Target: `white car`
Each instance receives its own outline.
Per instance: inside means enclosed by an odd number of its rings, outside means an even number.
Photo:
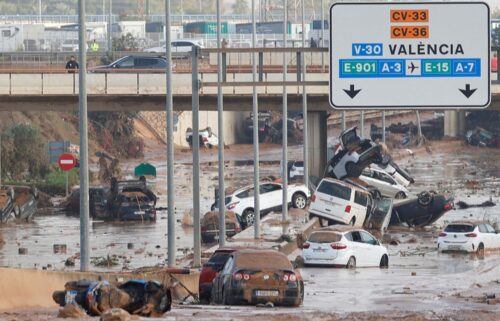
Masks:
[[[226,195],[225,200],[226,209],[234,212],[242,217],[242,222],[246,223],[245,227],[253,225],[255,219],[254,206],[254,186],[252,185],[237,190],[230,195]],[[282,205],[283,185],[279,183],[269,182],[264,182],[259,184],[260,196],[260,206],[261,216],[274,210],[281,211]],[[307,202],[310,195],[309,189],[304,184],[292,184],[288,186],[288,203],[295,208],[303,209],[307,206]],[[218,210],[218,200],[212,206],[213,210]]]
[[[304,162],[302,161],[295,161],[292,166],[290,170],[290,174],[289,175],[290,179],[292,179],[296,177],[303,177],[304,175]]]
[[[191,53],[193,45],[200,48],[204,48],[199,41],[195,40],[171,40],[171,47],[173,57],[179,56],[186,57]],[[166,53],[166,46],[165,44],[161,46],[145,49],[144,52],[153,53]]]
[[[207,127],[207,128],[199,130],[199,140],[200,146],[211,148],[215,146],[218,146],[219,140],[218,142],[218,137],[213,133],[210,127]],[[192,130],[193,129],[189,128],[186,131],[186,140],[191,148],[192,148]]]
[[[318,230],[312,232],[307,241],[303,245],[303,256],[305,265],[330,265],[349,268],[362,267],[376,267],[387,268],[389,264],[389,259],[387,249],[372,235],[366,231],[346,226],[336,226]]]
[[[360,176],[363,169],[374,163],[381,163],[383,159],[381,146],[368,139],[363,139],[358,136],[356,132],[356,127],[353,127],[342,132],[340,136],[340,145],[335,152],[335,154],[328,163],[326,175],[328,177],[336,178],[341,180],[345,178],[355,178]]]
[[[380,164],[371,164],[370,167],[374,169],[378,169],[383,170],[390,175],[401,185],[405,187],[407,187],[415,182],[412,176],[405,170],[401,168],[391,160],[390,161],[385,164],[386,165]]]
[[[321,219],[336,223],[347,224],[358,227],[362,227],[367,215],[368,207],[371,203],[372,199],[369,192],[351,184],[330,178],[324,178],[319,184],[311,198],[309,212],[311,217],[317,216]]]
[[[496,231],[489,223],[485,222],[463,221],[459,221],[448,224],[438,238],[438,249],[440,252],[449,251],[476,252],[482,255],[486,249],[487,250],[500,249],[500,231]]]
[[[383,170],[378,169],[369,167],[363,170],[361,175],[359,178],[368,184],[375,187],[380,191],[382,195],[387,197],[399,199],[404,199],[408,197],[409,192],[407,188],[397,182],[396,180]]]

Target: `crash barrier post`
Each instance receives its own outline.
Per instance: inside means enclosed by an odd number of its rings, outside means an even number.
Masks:
[[[171,40],[171,13],[170,0],[165,0],[165,6],[166,44],[166,105],[167,137],[167,181],[168,231],[167,230],[168,248],[167,256],[168,262],[168,266],[171,267],[176,265],[176,250],[175,224],[176,226],[175,211],[174,162],[174,149],[173,126],[174,128],[172,81],[172,63]]]
[[[80,251],[81,255],[80,262],[80,271],[87,271],[89,268],[90,261],[89,248],[89,182],[88,159],[88,134],[87,103],[86,80],[86,69],[82,68],[79,72],[79,122],[80,144]],[[85,0],[79,0],[79,44],[80,48],[85,48],[86,42],[85,13]],[[86,50],[80,50],[80,62],[81,66],[86,66],[87,61]]]
[[[198,79],[198,59],[200,52],[199,48],[193,45],[192,50],[192,123],[193,129],[192,133],[193,143],[193,217],[194,224],[193,235],[193,242],[194,254],[193,263],[194,267],[199,267],[201,262],[201,245],[200,206],[200,187],[199,180],[200,170],[199,153],[200,149],[199,134],[199,91],[200,83]]]

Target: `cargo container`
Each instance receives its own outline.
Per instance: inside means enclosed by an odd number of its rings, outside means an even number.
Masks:
[[[184,24],[184,33],[199,34],[216,34],[217,32],[217,22],[194,22],[190,23]],[[221,33],[223,34],[227,34],[228,32],[228,23],[226,22],[222,22],[221,25]]]
[[[283,34],[283,22],[266,22],[256,23],[256,30],[258,34]],[[236,24],[236,34],[252,34],[252,23],[242,23],[240,24]],[[292,27],[290,21],[287,24],[287,34],[292,34]]]

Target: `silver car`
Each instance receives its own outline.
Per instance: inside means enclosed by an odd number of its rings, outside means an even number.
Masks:
[[[370,185],[376,187],[380,191],[382,195],[387,197],[399,199],[403,199],[407,197],[409,193],[408,189],[404,186],[399,183],[390,175],[384,171],[376,168],[366,167],[362,172],[360,179]]]

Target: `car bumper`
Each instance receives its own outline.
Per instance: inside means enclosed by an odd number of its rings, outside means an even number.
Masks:
[[[351,256],[346,253],[345,255],[338,256],[330,258],[316,258],[313,256],[305,255],[303,256],[305,265],[314,265],[335,266],[342,266],[342,267],[346,266],[350,257]]]
[[[460,243],[452,243],[438,242],[438,250],[441,252],[473,252],[477,251],[477,245],[472,242]]]
[[[231,299],[231,304],[246,304],[255,305],[260,303],[264,304],[268,302],[271,302],[276,305],[285,306],[299,306],[302,302],[302,298],[301,291],[298,286],[294,288],[288,288],[283,290],[279,290],[279,295],[269,297],[265,296],[256,296],[256,289],[252,289],[234,288],[231,290],[229,292]],[[276,290],[274,289],[263,289],[258,290]]]

